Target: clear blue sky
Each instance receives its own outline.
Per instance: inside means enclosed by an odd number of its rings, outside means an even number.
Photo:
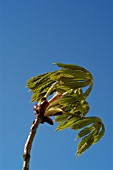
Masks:
[[[39,127],[33,146],[31,154],[31,170],[113,170],[113,97],[113,74],[111,73],[113,66],[113,0],[0,0],[0,170],[18,170],[22,169],[23,160],[22,159],[23,148],[31,125],[34,118],[33,109],[33,105],[30,101],[31,95],[26,88],[26,81],[33,76],[56,69],[58,68],[51,63],[54,62],[70,63],[80,65],[88,69],[94,75],[94,88],[88,100],[91,108],[89,115],[99,116],[103,121],[106,127],[106,132],[101,141],[92,147],[80,157],[76,159],[75,154],[77,143],[73,141],[77,134],[77,133],[72,130],[67,130],[60,132],[54,132],[56,124],[52,127],[46,124]]]

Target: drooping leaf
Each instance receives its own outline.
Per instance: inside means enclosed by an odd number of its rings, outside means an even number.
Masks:
[[[52,85],[54,83],[57,81],[59,82],[59,85],[56,85],[55,89],[54,87],[54,91],[58,91],[62,93],[66,92],[70,92],[70,90],[75,89],[79,89],[87,86],[91,83],[93,79],[91,74],[90,73],[90,72],[83,68],[79,66],[73,65],[63,64],[57,63],[58,66],[63,66],[64,68],[64,69],[56,71],[51,72],[47,72],[47,73],[36,76],[32,78],[27,81],[27,87],[30,88],[30,91],[33,92],[32,101],[35,102],[40,100],[40,96],[41,97],[46,94],[49,89]]]
[[[94,142],[94,138],[92,134],[89,135],[82,139],[80,143],[78,144],[77,153],[76,151],[77,157],[84,153],[93,143]]]
[[[91,116],[93,117],[89,117],[81,118],[81,119],[76,121],[76,122],[72,124],[71,128],[75,130],[78,130],[88,125],[93,123],[97,123],[101,122],[101,119],[97,117],[95,117]]]
[[[87,111],[88,113],[90,107],[89,106],[87,102],[85,101],[80,101],[82,94],[83,96],[82,90],[81,92],[79,88],[78,90],[74,91],[70,91],[72,92],[65,94],[67,95],[64,95],[56,106],[59,107],[66,112],[65,114],[70,112],[71,113],[75,114],[76,115],[80,115],[80,113],[82,117],[87,114]]]
[[[104,133],[105,130],[103,125],[102,124],[98,122],[99,123],[95,123],[92,125],[83,129],[83,130],[79,132],[78,137],[77,135],[76,139],[81,138],[83,139],[79,142],[77,149],[77,153],[76,151],[77,156],[79,156],[85,152],[88,148],[100,139]],[[102,126],[102,130],[99,132],[101,126]],[[96,140],[97,138],[97,141]]]
[[[75,89],[82,88],[88,86],[91,82],[91,80],[90,79],[85,81],[80,80],[82,81],[77,81],[73,78],[69,78],[61,77],[60,81],[64,84],[62,85],[65,86],[71,89]]]
[[[66,129],[69,125],[70,127],[70,121],[69,124],[66,120],[66,122],[61,123],[57,126],[56,131],[60,131]]]
[[[94,145],[96,143],[101,139],[105,132],[105,128],[103,122],[102,124],[102,128],[100,132],[96,135],[94,137],[94,143],[93,141]]]
[[[31,89],[31,91],[35,92],[38,88],[39,91],[39,88],[42,92],[41,87],[44,88],[47,83],[50,83],[51,80],[51,84],[53,82],[55,82],[49,78],[51,74],[55,73],[53,72],[47,72],[47,73],[36,76],[32,78],[27,81],[27,87]]]
[[[60,70],[51,72],[48,72],[34,77],[28,80],[27,85],[27,86],[33,94],[32,95],[32,102],[40,102],[41,98],[45,97],[48,98],[51,94],[56,93],[61,93],[62,97],[57,102],[52,105],[50,103],[50,105],[46,111],[45,115],[50,116],[55,116],[55,120],[58,124],[57,131],[66,129],[67,128],[74,129],[72,130],[77,130],[82,129],[78,134],[77,138],[75,139],[81,138],[83,138],[82,139],[78,145],[77,151],[77,155],[79,156],[93,144],[99,141],[104,134],[105,130],[105,128],[100,118],[96,117],[85,117],[86,115],[89,111],[90,107],[87,101],[86,100],[92,90],[93,84],[93,77],[91,73],[86,69],[80,66],[69,64],[55,63],[59,68],[60,66]]]
[[[52,63],[56,65],[57,65],[57,66],[62,68],[65,69],[76,70],[80,70],[87,73],[88,74],[93,78],[90,72],[86,69],[80,66],[72,64],[67,64],[57,63]]]
[[[85,100],[88,96],[92,90],[93,84],[92,82],[86,91],[85,91],[82,97],[82,99],[84,99]]]
[[[77,116],[74,117],[70,119],[65,122],[61,123],[57,126],[56,131],[64,130],[65,129],[71,126],[73,123],[74,122],[79,119],[81,118]]]
[[[81,80],[88,80],[92,78],[92,76],[90,76],[90,74],[86,72],[81,71],[83,70],[70,69],[66,70],[67,69],[62,69],[64,70],[61,70],[62,75],[65,75],[63,76],[68,75],[70,77],[72,77],[76,80],[80,81]]]
[[[70,119],[71,115],[72,114],[66,114],[64,113],[63,115],[59,115],[55,117],[55,122],[59,123],[62,122],[62,123],[67,121],[69,117]]]
[[[87,127],[86,127],[79,132],[75,140],[76,140],[83,137],[84,136],[85,136],[92,132],[95,128],[95,124],[92,125]]]

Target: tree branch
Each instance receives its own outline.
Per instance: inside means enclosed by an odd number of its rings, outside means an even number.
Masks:
[[[41,119],[37,114],[36,117],[33,123],[32,122],[32,126],[31,126],[29,134],[25,144],[24,149],[23,160],[24,158],[23,166],[22,170],[29,170],[30,158],[30,153],[32,146],[33,141],[38,127],[41,121]]]

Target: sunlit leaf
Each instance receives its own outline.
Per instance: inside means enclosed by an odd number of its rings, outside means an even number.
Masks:
[[[63,123],[61,123],[57,126],[56,131],[64,130],[65,129],[71,126],[73,123],[74,122],[79,119],[80,119],[80,117],[76,117],[78,116],[74,117],[70,119],[68,119],[70,120]]]
[[[90,124],[95,123],[101,122],[101,119],[97,117],[88,117],[84,118],[80,118],[82,119],[76,121],[76,122],[72,124],[71,128],[75,130],[78,130]]]
[[[90,135],[86,137],[82,139],[82,141],[78,144],[77,153],[76,151],[77,157],[84,153],[93,143],[94,139],[93,135]]]
[[[87,127],[86,127],[79,132],[75,140],[76,140],[85,136],[92,132],[95,128],[95,124],[92,125]]]
[[[55,116],[55,120],[54,121],[58,123],[58,125],[56,129],[58,131],[68,128],[75,130],[80,130],[76,139],[81,138],[82,138],[78,145],[77,151],[77,155],[79,156],[85,152],[91,145],[97,142],[101,139],[105,132],[105,128],[100,118],[92,116],[93,117],[85,117],[88,112],[89,112],[90,108],[89,104],[86,100],[90,93],[91,93],[93,86],[93,77],[91,73],[86,69],[80,66],[71,64],[53,63],[55,64],[61,69],[59,70],[42,74],[33,77],[27,81],[27,88],[29,88],[32,93],[32,102],[40,102],[43,97],[47,98],[51,97],[49,101],[49,105],[44,115],[47,116]],[[55,91],[55,94],[60,94],[60,98],[54,102],[55,97],[54,93]]]
[[[59,108],[50,108],[49,111],[48,109],[44,115],[47,116],[51,116],[62,115],[63,114],[63,110]]]
[[[98,133],[100,134],[95,135],[94,138],[94,143],[93,141],[94,145],[96,143],[101,139],[105,132],[105,128],[103,122],[102,124],[102,128],[100,132]]]
[[[86,69],[80,66],[72,64],[68,64],[56,63],[52,63],[56,65],[57,65],[57,66],[62,68],[65,69],[78,70],[80,70],[87,73],[88,74],[92,77],[91,73]]]

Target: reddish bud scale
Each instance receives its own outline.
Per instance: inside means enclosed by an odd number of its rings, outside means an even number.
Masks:
[[[34,108],[34,114],[39,114],[41,116],[42,120],[43,121],[39,122],[43,124],[45,122],[50,123],[48,124],[53,125],[53,121],[52,120],[49,116],[44,116],[46,110],[49,105],[49,102],[45,99],[47,98],[42,98],[41,103],[42,104],[37,105],[36,103],[33,108]]]
[[[103,125],[102,124],[101,120],[100,122],[98,122],[99,125]]]

